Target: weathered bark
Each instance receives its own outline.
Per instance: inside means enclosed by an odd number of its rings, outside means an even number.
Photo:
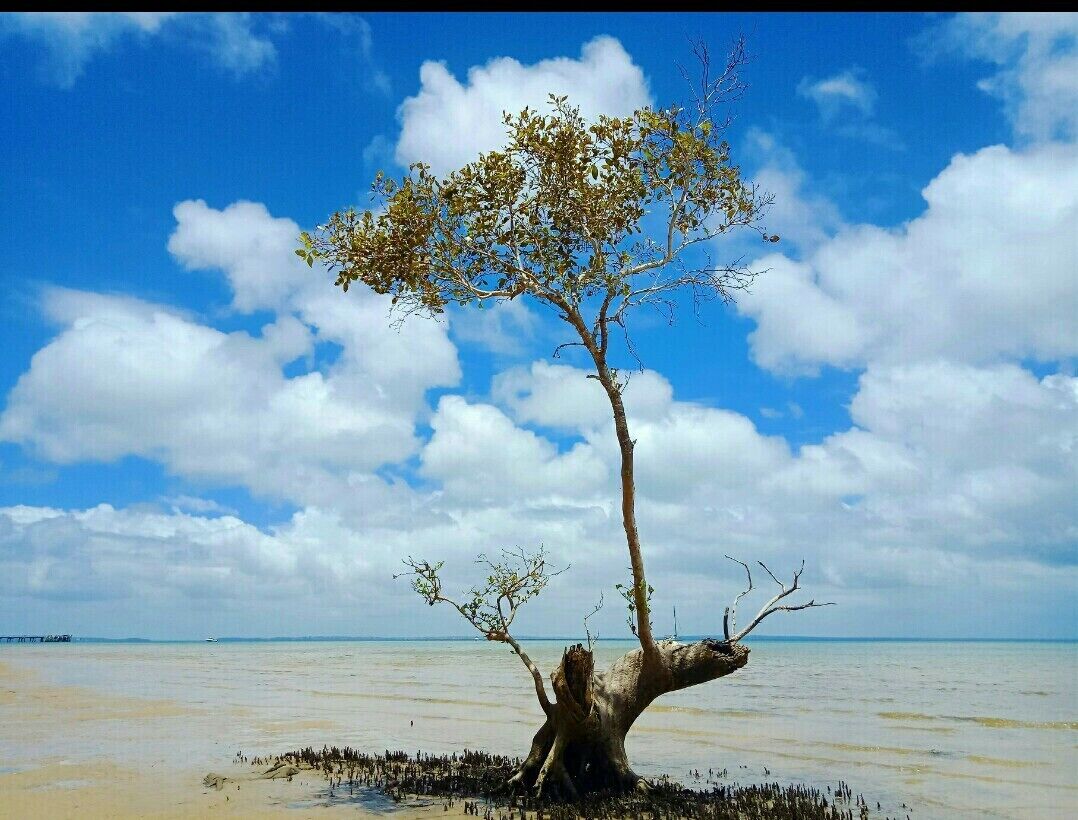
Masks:
[[[510,785],[539,795],[573,797],[582,793],[603,790],[623,791],[647,788],[647,782],[633,771],[625,750],[625,738],[637,718],[659,695],[728,675],[747,664],[749,650],[744,645],[708,640],[691,644],[663,641],[656,644],[660,667],[648,661],[642,648],[627,653],[605,671],[594,671],[592,653],[579,644],[568,649],[550,678],[557,696],[546,721],[534,737],[528,756],[510,781]]]

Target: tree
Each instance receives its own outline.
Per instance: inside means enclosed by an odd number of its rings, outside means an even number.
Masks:
[[[480,555],[490,574],[461,601],[445,595],[440,574],[442,564],[408,558],[405,562],[414,588],[429,604],[448,603],[489,640],[508,644],[530,672],[546,719],[511,784],[546,794],[555,789],[571,796],[586,790],[648,788],[629,766],[623,740],[636,718],[660,695],[722,677],[746,665],[749,651],[740,641],[769,614],[824,605],[783,603],[798,588],[804,564],[786,585],[765,568],[780,589],[743,630],[736,630],[736,604],[754,587],[747,563],[748,586],[725,612],[723,637],[689,644],[655,639],[650,620],[649,593],[635,513],[634,446],[622,397],[628,379],[610,363],[612,334],[636,308],[649,304],[672,314],[677,299],[687,293],[695,306],[709,299],[728,301],[756,275],[740,264],[713,265],[706,251],[711,241],[736,229],[756,230],[766,242],[779,241],[762,227],[762,216],[771,199],[743,180],[722,137],[730,121],[716,118],[719,105],[741,95],[745,45],[737,41],[721,75],[712,79],[706,48],[696,47],[703,71],[691,105],[639,110],[624,118],[601,116],[589,124],[566,98],[552,95],[547,115],[526,108],[517,115],[504,114],[508,144],[439,179],[424,163],[414,163],[400,182],[378,175],[372,187],[383,208],[378,212],[338,211],[312,235],[303,232],[297,253],[309,263],[322,260],[344,292],[356,280],[391,298],[400,315],[442,313],[447,305],[493,304],[525,296],[553,312],[573,330],[568,345],[584,348],[610,405],[620,451],[621,511],[632,576],[631,588],[621,587],[639,645],[604,671],[595,671],[590,644],[569,647],[551,677],[555,700],[549,698],[542,673],[509,631],[519,607],[543,590],[552,574],[544,551],[506,553],[496,561]]]

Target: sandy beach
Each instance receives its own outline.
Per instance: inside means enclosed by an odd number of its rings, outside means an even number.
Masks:
[[[287,809],[273,807],[272,782],[266,781],[243,792],[242,788],[228,791],[200,788],[202,776],[197,770],[156,772],[152,762],[145,769],[104,759],[69,761],[56,756],[20,770],[8,765],[0,769],[0,812],[11,817],[99,818],[114,817],[190,817],[220,812],[243,818],[290,814]],[[44,725],[58,726],[109,721],[146,722],[168,717],[186,717],[196,711],[171,701],[107,695],[82,687],[50,685],[31,673],[0,661],[0,705],[3,709],[6,733],[16,736],[32,737],[35,730]]]
[[[121,764],[104,756],[99,759],[74,761],[56,757],[22,769],[0,765],[0,816],[63,818],[183,818],[221,815],[234,818],[297,817],[314,812],[321,816],[374,816],[357,805],[327,805],[303,810],[302,799],[325,786],[319,775],[301,771],[290,780],[260,778],[258,771],[240,764],[217,769],[224,782],[217,787],[205,785],[208,768],[175,769],[152,761],[143,766]],[[0,661],[0,706],[3,710],[6,734],[29,736],[45,723],[57,726],[122,721],[129,726],[149,725],[164,718],[185,719],[205,712],[172,701],[104,695],[83,687],[50,685],[33,674]],[[426,816],[435,810],[405,806],[394,813],[403,819]],[[439,804],[436,814],[447,819],[466,816],[456,807],[447,812]]]

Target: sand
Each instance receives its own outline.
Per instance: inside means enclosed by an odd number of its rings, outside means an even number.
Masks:
[[[224,768],[207,761],[204,769],[177,770],[150,763],[140,767],[101,756],[91,760],[67,760],[57,757],[29,761],[0,758],[0,817],[97,818],[180,818],[218,816],[244,818],[361,816],[376,816],[354,805],[289,808],[290,804],[303,806],[326,784],[318,773],[296,772],[293,777],[262,778],[260,770],[240,764]],[[156,720],[199,714],[200,710],[170,701],[109,695],[74,686],[59,686],[42,683],[34,674],[0,662],[0,715],[7,737],[34,737],[35,727],[51,724],[122,721],[127,727]],[[446,812],[441,807],[409,808],[393,814],[401,820],[416,820],[436,813],[441,818],[463,818],[462,810]]]
[[[283,779],[260,779],[246,767],[220,774],[216,785],[207,785],[204,778],[193,772],[150,773],[108,762],[87,764],[54,763],[15,773],[0,774],[0,816],[11,817],[78,818],[85,820],[104,818],[186,818],[216,816],[235,818],[288,818],[349,816],[372,817],[378,816],[353,805],[319,806],[311,808],[290,808],[289,804],[303,803],[326,783],[318,773],[299,773],[290,781]],[[466,817],[459,804],[448,812],[440,805],[429,808],[406,808],[393,813],[398,820],[421,820],[435,816],[449,820],[459,820]]]

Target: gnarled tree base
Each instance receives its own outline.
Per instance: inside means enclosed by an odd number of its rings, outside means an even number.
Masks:
[[[646,657],[642,649],[630,651],[605,672],[595,672],[592,653],[579,644],[566,650],[551,678],[558,701],[552,704],[546,721],[534,737],[530,751],[507,785],[512,789],[544,797],[574,798],[595,791],[623,792],[649,789],[648,782],[633,771],[626,756],[625,737],[637,717],[660,695],[732,673],[747,663],[749,649],[739,644],[706,640],[688,645],[669,640],[658,643],[658,654]]]

